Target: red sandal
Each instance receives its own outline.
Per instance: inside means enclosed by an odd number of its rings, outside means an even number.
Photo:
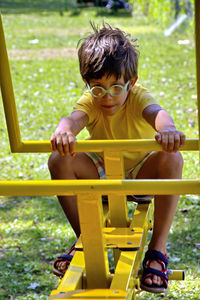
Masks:
[[[53,264],[53,273],[57,276],[61,278],[63,277],[66,271],[72,260],[73,256],[72,254],[71,256],[71,253],[74,249],[75,251],[75,246],[76,242],[74,242],[74,243],[67,254],[64,254],[58,257]],[[60,262],[66,262],[66,270],[64,271],[60,271],[57,267],[57,263]]]
[[[144,290],[153,293],[165,293],[168,287],[168,273],[167,269],[168,261],[167,256],[162,254],[160,251],[154,250],[148,250],[145,255],[145,257],[143,263],[143,273],[141,282],[140,287]],[[153,285],[149,285],[145,283],[145,279],[150,278],[151,278],[155,275],[156,275],[162,278],[163,284],[160,286],[153,283],[151,284]],[[150,263],[153,261],[156,261],[161,265],[162,269],[161,271],[155,269],[150,267]]]

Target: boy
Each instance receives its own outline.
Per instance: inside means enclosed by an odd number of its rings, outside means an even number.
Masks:
[[[52,179],[101,179],[105,177],[103,156],[96,153],[74,153],[74,145],[76,141],[76,135],[86,126],[90,134],[90,139],[150,139],[155,136],[156,141],[162,145],[163,152],[150,152],[124,153],[124,167],[127,178],[142,179],[179,179],[182,175],[183,159],[178,149],[185,143],[185,135],[176,129],[172,119],[166,111],[162,109],[146,89],[136,83],[137,79],[138,53],[134,45],[135,40],[130,40],[129,36],[117,28],[113,28],[105,23],[100,30],[92,24],[94,33],[80,41],[78,53],[81,76],[88,89],[76,104],[71,115],[62,119],[51,139],[52,150],[58,153],[52,153],[49,159],[49,168]],[[167,238],[176,209],[178,199],[178,195],[157,195],[155,199],[155,209],[153,233],[143,264],[143,277],[141,283],[142,288],[151,292],[163,292],[168,288],[166,245]],[[60,203],[78,238],[80,231],[76,201],[76,196],[58,196]],[[54,263],[54,273],[63,276],[73,256],[75,250],[73,245],[68,254],[60,256]]]

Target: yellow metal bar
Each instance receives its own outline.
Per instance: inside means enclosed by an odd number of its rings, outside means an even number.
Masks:
[[[120,256],[118,262],[113,279],[111,284],[111,288],[113,289],[120,285],[123,290],[135,290],[135,281],[137,281],[137,276],[139,267],[141,260],[141,255],[143,251],[144,247],[149,226],[149,213],[151,210],[151,203],[146,204],[139,204],[136,210],[134,211],[133,220],[130,226],[127,230],[134,230],[135,235],[138,236],[138,241],[134,242],[134,247],[138,246],[138,251],[122,251]],[[138,289],[139,287],[139,281],[138,283]],[[132,297],[135,297],[134,293]],[[129,241],[130,248],[131,246]]]
[[[138,195],[144,194],[151,195],[164,195],[181,194],[179,195],[188,194],[200,194],[200,179],[191,180],[187,179],[181,180],[134,180],[136,181],[128,180],[60,180],[28,181],[0,181],[0,195],[5,196],[18,196],[22,195],[27,196],[58,195],[76,195],[83,192],[95,194],[110,194],[123,195],[125,191],[125,193],[129,195],[133,194]]]
[[[161,151],[161,147],[156,141],[152,139],[144,140],[97,140],[77,141],[75,148],[75,152],[102,152],[107,150],[126,151],[134,152],[141,151]],[[12,152],[23,153],[35,153],[42,152],[44,153],[52,151],[49,141],[23,141],[18,147],[17,149],[12,149],[11,148]],[[179,150],[184,151],[199,151],[200,147],[198,144],[198,139],[187,139],[185,145]]]
[[[124,195],[109,195],[108,198],[109,203],[109,207],[111,226],[116,227],[126,227],[128,223],[128,216],[127,205],[126,196]],[[118,151],[113,147],[113,151],[105,150],[104,153],[104,158],[105,166],[106,178],[107,180],[118,179],[123,179],[125,178],[124,173],[123,156],[122,151]],[[112,198],[115,197],[115,199]]]
[[[99,300],[103,300],[107,299],[107,300],[111,299],[122,300],[128,300],[127,295],[128,294],[127,292],[120,289],[110,290],[112,289],[89,289],[87,290],[82,290],[72,291],[64,293],[62,293],[58,295],[54,295],[50,296],[49,300],[55,300],[53,299],[60,300],[66,299],[83,300],[93,300],[97,299]]]
[[[3,28],[2,20],[0,15],[0,83],[4,107],[8,131],[11,150],[13,152],[21,153],[24,152],[51,152],[50,141],[26,141],[22,142],[21,139],[16,107],[9,65]],[[158,151],[162,148],[153,140],[147,140],[125,141],[120,140],[112,141],[99,141],[90,141],[86,147],[84,143],[77,147],[76,151],[90,151],[101,152],[106,149],[113,149],[114,144],[115,150],[126,151]],[[200,98],[199,94],[200,78],[200,65],[199,58],[200,48],[199,44],[200,36],[199,24],[200,20],[199,14],[199,1],[197,0],[195,2],[196,11],[195,9],[196,31],[196,44],[197,66],[197,84],[198,106],[200,112]],[[200,145],[199,140],[195,139],[193,140],[187,141],[182,150],[200,150]],[[200,122],[200,115],[199,117],[199,124]]]
[[[117,151],[114,146],[114,143],[112,149],[114,150],[110,151],[106,150],[105,149],[104,154],[105,169],[106,175],[106,179],[124,179],[124,172],[123,159],[122,150]]]
[[[136,209],[135,209],[132,221],[130,226],[131,228],[138,227],[144,228],[146,221],[152,218],[152,211],[151,206],[154,204],[150,203],[146,203],[148,204],[138,204]]]
[[[112,227],[104,228],[103,231],[105,238],[107,248],[119,248],[124,250],[124,251],[131,248],[135,250],[139,249],[142,235],[144,229],[137,226],[138,227],[132,228],[118,228]]]
[[[105,243],[105,247],[108,248],[114,249],[116,248],[126,250],[135,249],[135,250],[139,249],[142,235],[143,231],[143,228],[137,227],[134,228],[134,230],[131,228],[120,228],[110,227],[106,227],[102,229],[102,230]],[[82,249],[82,243],[80,238],[76,244],[77,249]]]
[[[199,0],[195,0],[195,31],[196,49],[196,67],[197,85],[197,98],[198,112],[198,116],[199,134],[199,149],[200,147],[200,2]]]
[[[183,270],[168,270],[169,274],[169,280],[183,280],[185,279],[185,275]]]
[[[21,146],[21,141],[19,125],[18,120],[16,107],[15,103],[14,94],[11,77],[6,46],[1,16],[0,14],[0,83],[3,102],[4,107],[7,126],[9,138],[10,143],[11,151],[15,152],[19,151],[18,150]]]
[[[83,193],[77,195],[77,202],[79,214],[79,218],[81,231],[81,237],[83,245],[87,283],[87,288],[108,288],[109,283],[108,280],[108,275],[109,271],[108,260],[105,250],[105,242],[104,237],[102,232],[103,222],[103,218],[102,201],[101,196],[91,193]]]
[[[122,195],[110,195],[108,196],[109,202],[109,208],[110,216],[111,226],[121,227],[125,226],[126,227],[128,223],[128,216],[127,205],[126,196]]]
[[[113,279],[111,285],[110,289],[114,289],[120,286],[120,288],[126,291],[128,290],[129,284],[130,279],[133,266],[136,256],[137,251],[122,251],[119,258]]]
[[[141,238],[140,249],[137,251],[135,263],[132,272],[132,274],[134,278],[137,276],[139,268],[141,262],[144,249],[148,232],[149,228],[149,222],[152,221],[153,213],[153,203],[148,203],[150,204],[139,204],[136,209],[133,216],[132,222],[130,226],[130,227],[135,228],[136,226],[140,226],[143,230],[142,239]]]

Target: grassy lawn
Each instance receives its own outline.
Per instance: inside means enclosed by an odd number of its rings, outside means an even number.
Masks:
[[[177,31],[171,36],[167,38],[163,36],[164,28],[140,16],[135,15],[131,16],[124,13],[115,16],[92,8],[77,10],[73,13],[66,11],[63,16],[56,12],[51,11],[17,14],[2,7],[4,27],[17,106],[22,140],[48,140],[55,129],[60,118],[70,113],[72,107],[82,93],[84,87],[79,74],[76,52],[76,45],[79,39],[83,37],[90,31],[89,20],[93,20],[100,24],[104,20],[130,33],[137,38],[140,52],[139,82],[148,88],[166,110],[172,115],[178,128],[186,133],[187,138],[198,138],[196,97],[195,64],[194,42],[192,29],[188,27],[186,31]],[[57,280],[52,274],[51,262],[71,245],[75,238],[72,230],[67,222],[55,197],[0,197],[0,300],[7,299],[47,299],[52,289],[57,286]],[[198,299],[200,288],[199,271],[200,253],[197,245],[200,241],[200,230],[199,219],[200,197],[192,195],[182,196],[168,241],[168,253],[170,260],[170,268],[179,269],[184,269],[186,273],[186,280],[182,282],[170,282],[170,287],[164,299]],[[11,154],[10,150],[2,103],[0,103],[0,126],[1,140],[0,163],[1,167],[0,180],[23,180],[50,179],[47,167],[48,154]],[[183,178],[199,178],[199,154],[194,152],[183,153],[185,162]],[[160,299],[164,297],[142,293],[137,299]],[[83,131],[79,136],[81,140],[87,138],[87,132]]]

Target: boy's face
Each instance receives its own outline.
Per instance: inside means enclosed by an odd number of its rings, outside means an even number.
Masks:
[[[120,95],[114,96],[113,96],[108,93],[107,93],[102,97],[101,98],[93,97],[93,101],[98,108],[106,115],[114,115],[121,107],[125,102],[128,96],[130,89],[135,83],[137,79],[137,77],[133,78],[135,79],[130,80],[130,82],[127,87],[126,90],[123,90]],[[120,85],[124,87],[127,84],[125,83],[123,75],[120,79],[116,80],[116,76],[112,75],[108,77],[105,74],[102,78],[98,79],[94,79],[90,80],[89,84],[90,88],[91,89],[96,86],[104,88],[106,90],[108,90],[111,86],[116,85]]]

